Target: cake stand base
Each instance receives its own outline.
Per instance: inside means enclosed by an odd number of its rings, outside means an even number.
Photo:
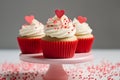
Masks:
[[[66,72],[64,70],[62,64],[50,64],[49,68],[43,79],[46,80],[68,80],[68,76]]]
[[[20,58],[23,62],[24,61],[32,63],[48,64],[50,64],[49,68],[45,75],[44,74],[43,80],[68,80],[68,76],[66,72],[65,72],[62,64],[71,64],[82,63],[90,61],[94,60],[93,59],[93,55],[90,53],[82,53],[84,54],[81,53],[79,54],[75,54],[73,58],[58,59],[53,59],[43,58],[45,57],[41,54],[20,54]],[[39,78],[37,79],[39,80]]]

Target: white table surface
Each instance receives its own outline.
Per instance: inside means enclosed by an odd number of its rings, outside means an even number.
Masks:
[[[92,60],[92,65],[88,66],[89,62],[85,64],[85,65],[81,66],[82,65],[81,63],[79,64],[64,65],[65,70],[67,71],[69,76],[69,80],[120,80],[120,49],[94,49],[90,52],[93,54],[94,58],[93,62]],[[40,72],[39,77],[39,79],[38,79],[35,77],[30,77],[33,79],[29,79],[29,78],[26,80],[43,80],[41,76],[42,75],[44,75],[48,68],[48,66],[40,64],[41,65],[36,65],[32,64],[32,65],[28,63],[27,64],[25,63],[21,63],[20,58],[19,60],[20,50],[18,49],[0,49],[0,65],[5,63],[7,63],[5,62],[10,63],[10,67],[12,62],[12,66],[14,67],[13,65],[15,64],[22,65],[22,69],[20,68],[19,67],[21,66],[18,66],[19,70],[19,72],[20,74],[25,72],[24,67],[26,70],[26,67],[29,68],[27,71],[31,71],[31,66],[33,66],[32,68],[33,72],[38,71]],[[5,80],[11,80],[8,78],[13,76],[6,77],[4,74],[6,74],[11,70],[10,74],[14,68],[10,68],[5,65],[2,67],[3,68],[6,70],[2,71],[3,72],[4,72],[3,76],[5,76],[3,77],[7,79]],[[18,78],[18,76],[16,80],[22,80],[24,79],[21,79],[25,76],[23,76],[19,79]],[[108,72],[104,76],[104,72],[107,71],[107,70],[111,72],[110,73]],[[88,78],[89,74],[90,75],[94,78],[88,79]],[[104,64],[104,63],[105,62],[101,63],[103,61],[107,61],[109,62]],[[91,69],[89,72],[88,68],[91,67]],[[94,72],[94,74],[90,74],[92,73],[90,71]],[[99,67],[98,71],[97,69],[96,71],[97,67]],[[103,71],[101,71],[100,73],[101,67]],[[80,78],[80,75],[82,75],[82,78]],[[112,68],[113,66],[113,69],[110,70],[110,68]],[[30,73],[29,73],[28,76],[32,74]],[[1,79],[1,75],[0,78],[0,80],[2,80],[4,79]],[[82,71],[83,71],[83,73],[79,73]],[[0,68],[1,71],[3,69]],[[117,72],[117,77],[116,75]],[[87,79],[82,79],[85,78]],[[3,67],[5,66],[5,68]],[[0,74],[1,72],[0,70]],[[21,74],[23,75],[25,74]],[[91,62],[90,63],[91,65]],[[87,64],[87,67],[86,65]],[[105,68],[105,71],[104,70]],[[13,77],[14,79],[14,76]]]
[[[104,59],[108,60],[112,62],[120,62],[120,49],[94,49],[90,52],[93,54],[94,58],[94,62],[95,64]],[[18,49],[0,49],[0,63],[7,62],[16,63],[20,61],[19,58],[20,50]]]

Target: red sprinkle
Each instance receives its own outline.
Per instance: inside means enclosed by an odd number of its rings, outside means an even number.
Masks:
[[[57,20],[53,20],[55,21],[52,23],[56,24],[57,22]]]
[[[102,79],[109,80],[120,80],[120,70],[119,72],[120,68],[120,63],[113,63],[104,61],[100,63],[99,63],[96,65],[92,64],[88,64],[88,63],[84,65],[84,63],[82,66],[77,64],[76,66],[76,64],[70,67],[68,66],[69,67],[64,67],[66,72],[67,72],[68,78],[74,80],[104,80]],[[40,76],[42,79],[43,75],[44,74],[45,74],[48,68],[48,65],[44,64],[34,64],[22,62],[20,63],[15,64],[7,63],[0,64],[0,72],[1,70],[0,76],[0,80],[6,80],[6,77],[9,77],[10,80],[15,80],[19,79],[24,80],[35,80],[36,77]],[[26,67],[26,72],[24,72],[24,68]],[[16,68],[17,70],[17,71],[15,70]],[[76,67],[73,67],[74,66]],[[2,73],[4,74],[1,74]],[[16,75],[17,74],[19,75]]]
[[[75,25],[72,26],[75,27]]]
[[[67,24],[66,22],[65,25]]]
[[[64,28],[67,28],[67,26],[64,26]]]

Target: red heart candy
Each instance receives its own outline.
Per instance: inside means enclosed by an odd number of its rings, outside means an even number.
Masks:
[[[65,11],[63,10],[57,10],[59,9],[55,10],[55,14],[56,14],[58,18],[60,18],[64,15]]]
[[[80,23],[83,23],[87,21],[87,18],[85,17],[79,16],[77,17]]]
[[[26,23],[27,21],[30,25],[31,24],[33,19],[34,19],[34,16],[32,15],[28,16],[25,16]]]

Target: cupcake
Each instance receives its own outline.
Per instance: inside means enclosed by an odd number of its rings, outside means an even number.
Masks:
[[[41,42],[41,38],[44,37],[45,33],[44,35],[44,25],[35,19],[33,15],[29,16],[25,16],[25,21],[26,19],[27,24],[23,25],[22,26],[19,31],[19,36],[17,38],[20,50],[21,50],[22,54],[27,54],[38,53],[42,52]]]
[[[92,33],[92,30],[88,24],[87,22],[86,24],[87,18],[86,17],[78,16],[77,20],[76,18],[74,18],[73,23],[73,24],[76,28],[76,33],[75,34],[78,40],[78,44],[76,49],[76,53],[86,53],[90,51],[91,51],[92,45],[93,45],[94,37]]]
[[[73,25],[71,20],[65,15],[63,14],[65,13],[64,10],[55,10],[55,14],[56,14],[53,18],[49,18],[46,24],[45,28],[45,32],[46,36],[42,38],[42,42],[43,56],[46,58],[70,58],[74,56],[75,50],[77,46],[77,39],[75,35],[76,29]]]

